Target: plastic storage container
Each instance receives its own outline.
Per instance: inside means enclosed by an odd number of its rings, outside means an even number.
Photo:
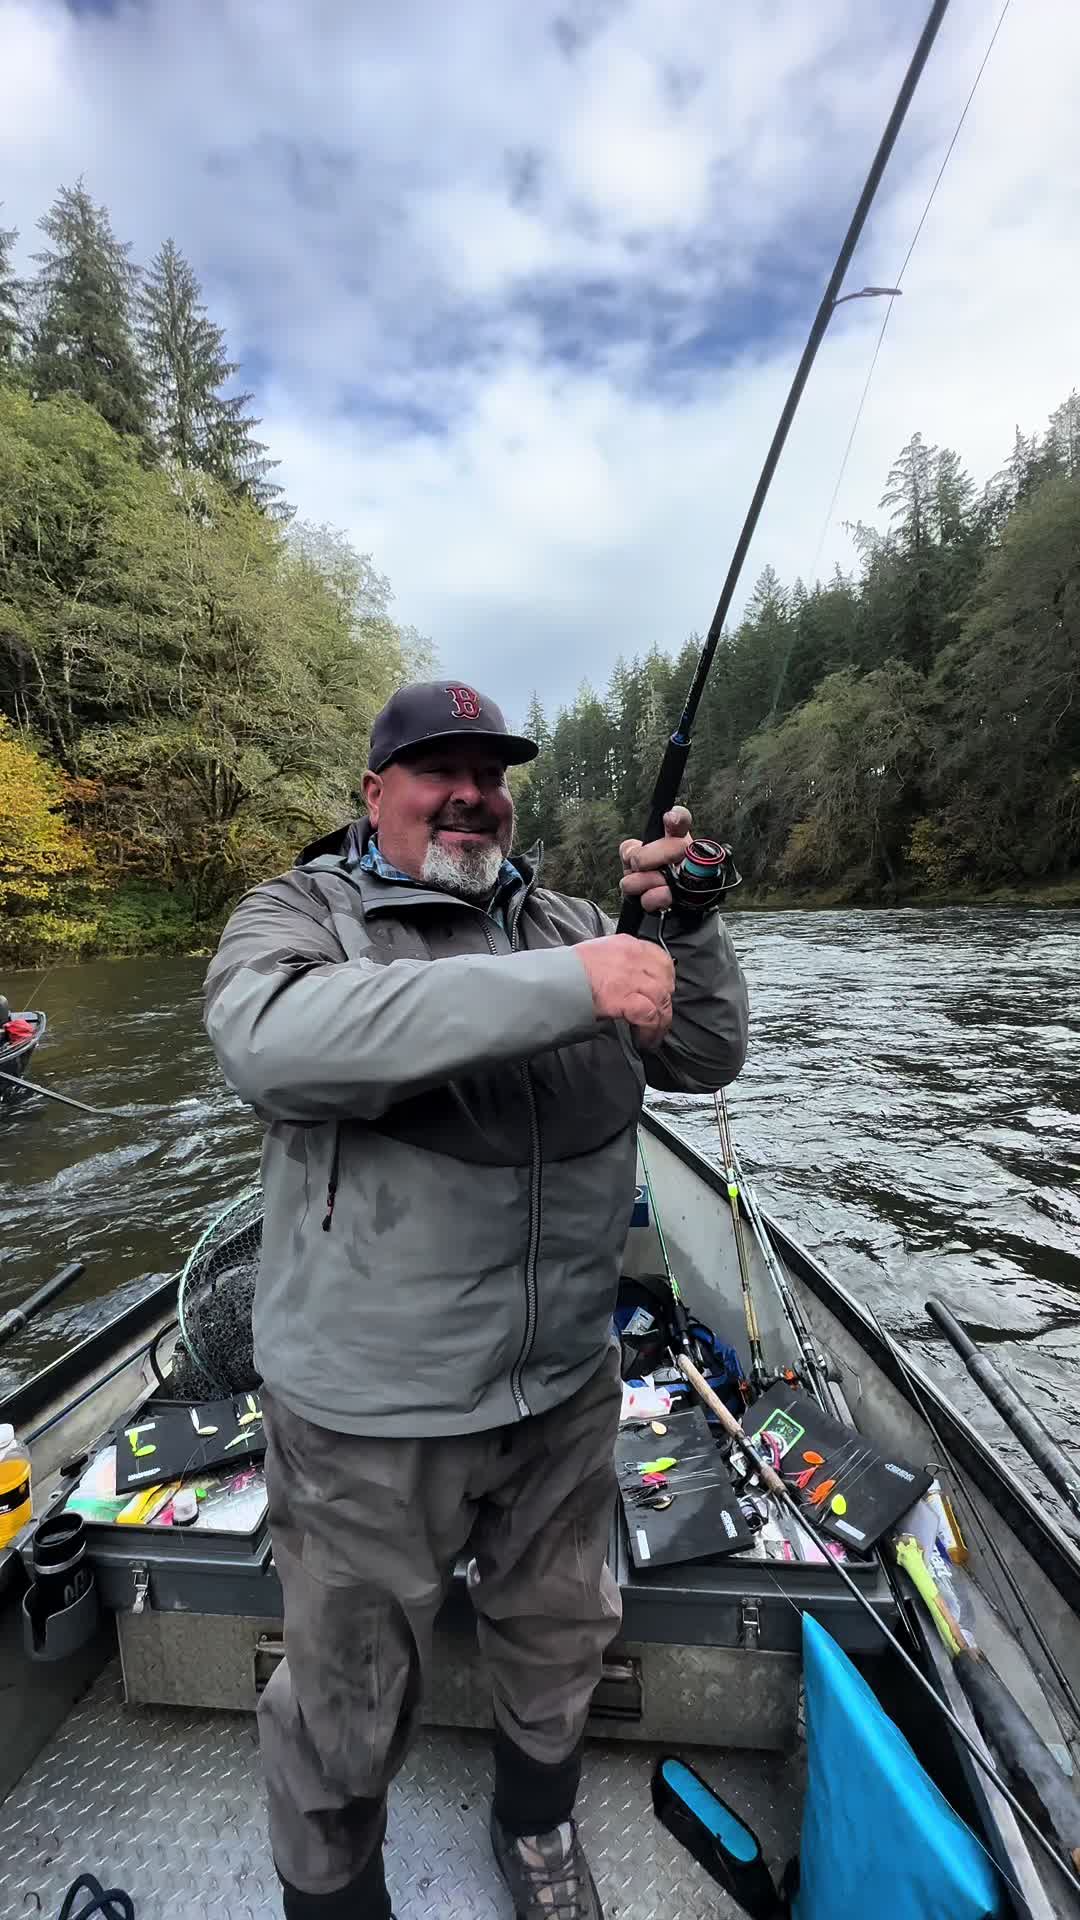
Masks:
[[[31,1518],[31,1465],[28,1450],[16,1437],[14,1429],[9,1423],[0,1424],[0,1551],[11,1542]]]

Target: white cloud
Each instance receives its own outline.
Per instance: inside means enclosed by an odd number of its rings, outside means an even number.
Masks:
[[[0,0],[0,199],[33,250],[33,223],[61,182],[82,173],[143,259],[171,232],[202,274],[214,309],[257,374],[265,430],[303,515],[342,525],[393,579],[399,614],[432,634],[446,663],[522,707],[533,684],[551,701],[569,696],[582,676],[602,683],[618,652],[679,643],[706,623],[806,328],[922,18],[922,4],[868,9],[850,0],[717,9],[713,0],[601,0],[558,6],[401,0],[393,9],[220,0],[75,13],[57,0]],[[1006,456],[1015,423],[1035,428],[1076,381],[1074,217],[1080,190],[1072,79],[1080,59],[1080,9],[1028,0],[1010,13],[904,284],[821,561],[852,560],[842,520],[873,516],[889,462],[914,429],[956,447],[980,479]],[[807,391],[743,583],[770,559],[787,579],[811,566],[882,310],[867,303],[838,313]],[[999,9],[997,0],[955,0],[848,284],[896,274]]]

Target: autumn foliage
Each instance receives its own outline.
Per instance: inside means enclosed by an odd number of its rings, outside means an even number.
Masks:
[[[67,919],[61,909],[74,885],[92,877],[93,855],[80,834],[64,819],[65,781],[29,744],[15,734],[9,722],[0,715],[0,915],[0,951],[17,960],[36,947],[79,945],[76,922]]]

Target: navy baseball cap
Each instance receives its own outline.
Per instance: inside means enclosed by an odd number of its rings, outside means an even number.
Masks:
[[[537,756],[540,747],[533,740],[509,732],[499,706],[463,682],[440,682],[408,684],[393,695],[373,722],[368,767],[375,774],[403,755],[448,741],[473,740],[491,750],[508,765],[528,762]]]

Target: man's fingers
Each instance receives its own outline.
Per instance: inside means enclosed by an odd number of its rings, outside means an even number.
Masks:
[[[673,905],[670,889],[656,872],[626,873],[620,883],[620,891],[624,897],[640,899],[645,912],[652,913],[667,911]]]
[[[671,892],[667,883],[652,887],[641,896],[641,903],[645,913],[649,914],[665,912],[671,909],[673,901]]]
[[[630,849],[624,856],[624,865],[631,871],[656,870],[666,865],[678,862],[685,854],[689,836],[678,837],[672,836],[643,845],[639,842],[626,843]]]
[[[654,1043],[658,1044],[670,1028],[672,1017],[672,1002],[666,997],[657,1004],[643,996],[636,996],[628,1010],[629,1022],[636,1031],[653,1037]]]
[[[655,868],[681,858],[689,839],[692,822],[690,811],[680,804],[664,814],[665,838],[645,845],[637,838],[627,838],[620,845],[618,852],[625,869]]]

